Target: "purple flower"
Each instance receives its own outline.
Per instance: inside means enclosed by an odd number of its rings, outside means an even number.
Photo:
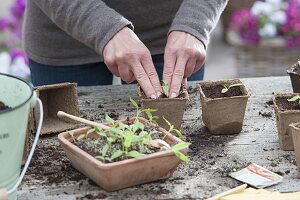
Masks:
[[[15,49],[11,51],[10,54],[10,55],[12,59],[13,60],[18,57],[20,57],[24,59],[25,64],[27,64],[28,66],[29,60],[28,62],[28,58],[26,54],[23,50],[19,49]]]
[[[13,16],[17,19],[21,19],[23,17],[25,9],[26,4],[26,0],[16,0],[12,7],[11,8],[11,12]]]
[[[258,31],[259,25],[258,17],[254,16],[251,12],[250,9],[245,8],[237,11],[233,13],[229,27],[229,29],[233,30],[239,35],[243,42],[247,43],[248,44],[255,44],[259,43],[260,38],[259,37]]]
[[[9,23],[6,19],[2,18],[0,18],[0,31],[4,31],[5,30],[9,27]]]

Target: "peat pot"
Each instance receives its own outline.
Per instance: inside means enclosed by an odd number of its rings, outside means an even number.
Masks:
[[[290,124],[295,123],[300,121],[300,110],[292,110],[286,109],[282,107],[281,103],[277,102],[281,99],[286,100],[297,94],[277,94],[273,96],[274,107],[276,116],[276,122],[278,133],[280,145],[283,150],[294,150],[293,140],[292,137],[291,130],[289,126]]]
[[[146,109],[149,108],[157,110],[152,114],[159,117],[155,120],[158,124],[161,127],[168,130],[170,128],[169,127],[163,118],[163,117],[169,121],[176,129],[180,130],[184,113],[184,111],[186,107],[186,103],[188,99],[188,94],[187,90],[183,87],[182,86],[182,91],[180,95],[176,98],[165,98],[151,99],[146,97],[141,90],[140,86],[138,86],[137,93],[139,97],[142,109]]]
[[[291,129],[292,133],[293,142],[294,148],[296,159],[297,164],[299,171],[300,169],[300,119],[298,123],[294,123],[289,125]]]
[[[0,111],[0,199],[7,199],[13,200],[17,198],[16,193],[17,187],[21,182],[29,165],[40,134],[42,122],[43,112],[42,103],[37,97],[31,85],[23,80],[12,76],[0,73],[0,101],[6,104],[9,108]],[[26,130],[28,122],[29,111],[35,106],[37,101],[41,112],[39,123],[36,135],[27,160],[20,175],[21,164],[23,155],[26,134]]]
[[[181,161],[171,150],[167,150],[145,155],[144,157],[137,159],[134,158],[110,163],[104,163],[92,156],[75,145],[72,138],[68,132],[63,132],[58,135],[59,141],[68,158],[69,158],[74,168],[84,174],[107,191],[113,191],[128,187],[163,179],[169,178],[177,168]],[[182,141],[178,138],[172,135],[162,128],[159,128],[162,135],[166,135],[163,140],[170,144],[174,144]],[[91,128],[90,127],[73,130],[75,139],[76,138],[85,133]],[[88,137],[95,138],[99,138],[100,136],[92,132]],[[140,122],[145,123],[147,120],[143,118],[138,118]],[[188,149],[182,149],[182,153],[186,153]]]
[[[290,77],[293,90],[294,93],[300,93],[300,68],[299,63],[300,65],[299,60],[297,63],[292,66],[288,71],[287,69],[287,73],[288,73]]]
[[[200,100],[202,107],[202,119],[205,125],[209,130],[213,134],[235,134],[240,133],[242,129],[245,112],[246,107],[249,96],[248,92],[246,88],[238,78],[233,80],[213,81],[202,82],[198,85],[200,92]],[[228,96],[225,96],[220,92],[225,85],[227,87],[233,84],[242,84],[234,88],[239,93],[236,93],[240,95],[234,96],[230,96],[232,88],[228,90]],[[212,91],[215,90],[215,92],[209,94],[209,91]]]

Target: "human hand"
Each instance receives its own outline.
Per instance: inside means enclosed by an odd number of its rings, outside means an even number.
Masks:
[[[169,85],[169,96],[172,98],[179,96],[179,91],[182,83],[186,85],[187,81],[187,78],[191,76],[192,74],[200,69],[204,62],[206,57],[206,51],[204,46],[202,42],[192,35],[188,33],[179,31],[172,31],[168,37],[166,46],[164,54],[164,59],[163,80],[167,81]]]
[[[153,98],[157,98],[162,92],[162,91],[159,79],[153,63],[151,55],[147,47],[143,44],[132,30],[126,27],[125,27],[114,36],[107,44],[104,48],[103,53],[104,62],[112,73],[128,83],[130,83],[137,80],[147,97]]]

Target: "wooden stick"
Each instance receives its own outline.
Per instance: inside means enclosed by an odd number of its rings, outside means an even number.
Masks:
[[[0,200],[8,200],[8,194],[6,189],[2,188],[0,188]]]
[[[232,194],[238,193],[245,190],[247,186],[247,184],[244,184],[239,186],[229,190],[216,195],[206,200],[217,200],[221,198],[222,197]]]
[[[86,119],[79,117],[69,114],[66,113],[62,111],[58,111],[57,116],[60,118],[66,117],[75,121],[76,121],[89,125],[93,127],[99,127],[104,129],[108,129],[109,127],[107,126],[96,122],[90,121]]]

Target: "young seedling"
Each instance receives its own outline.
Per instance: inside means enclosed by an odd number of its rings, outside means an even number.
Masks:
[[[148,119],[151,123],[157,124],[157,122],[155,120],[159,118],[158,116],[155,116],[151,113],[158,111],[155,109],[148,108],[141,111],[144,113],[145,113]]]
[[[229,91],[229,89],[233,87],[237,87],[242,86],[242,83],[236,83],[238,84],[233,84],[228,87],[224,85],[224,87],[221,91],[222,94],[224,94]]]
[[[298,102],[299,106],[300,104],[300,96],[298,95],[293,96],[292,98],[288,99],[286,99],[290,102]]]
[[[163,80],[162,83],[163,81],[162,86],[163,92],[167,98],[169,95],[169,86],[167,81]]]
[[[179,137],[183,140],[185,140],[184,136],[182,135],[181,131],[177,130],[179,129],[174,128],[174,125],[173,125],[166,119],[165,118],[163,115],[164,122],[165,121],[169,127],[168,133],[169,131],[169,133],[176,132]]]

